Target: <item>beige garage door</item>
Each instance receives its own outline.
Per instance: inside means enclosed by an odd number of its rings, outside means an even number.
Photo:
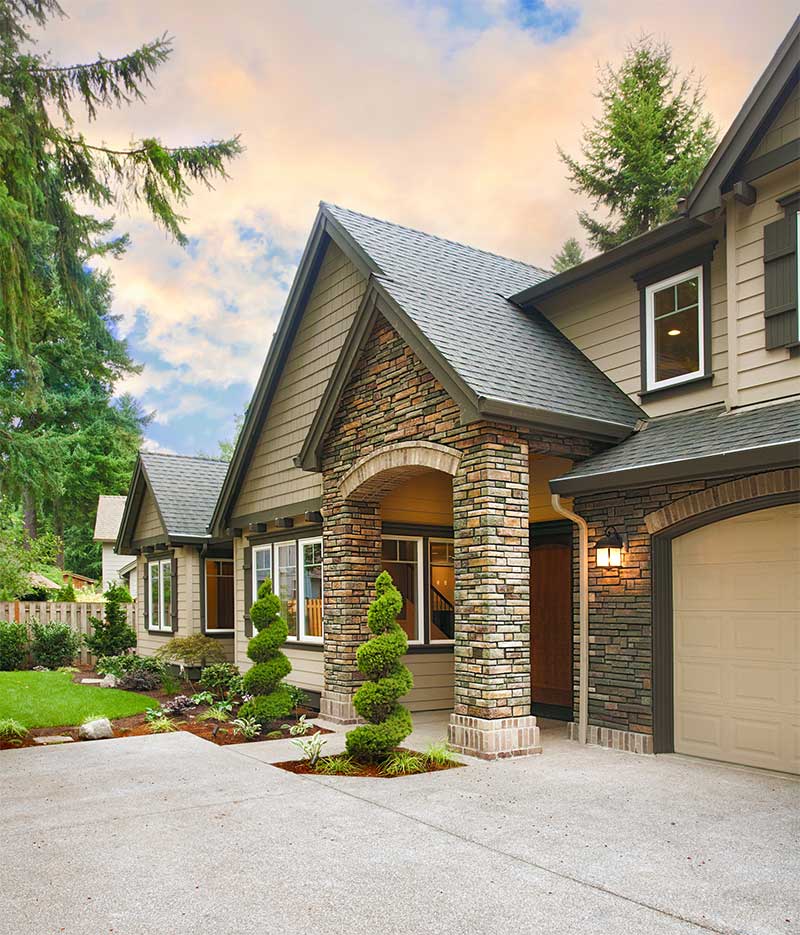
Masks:
[[[675,751],[747,765],[800,773],[800,505],[788,505],[753,512],[706,526],[673,540]]]

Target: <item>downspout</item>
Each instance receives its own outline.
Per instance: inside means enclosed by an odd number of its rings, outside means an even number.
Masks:
[[[551,494],[551,502],[554,510],[576,524],[579,530],[579,692],[578,739],[581,744],[587,744],[588,715],[589,655],[588,598],[588,525],[585,519],[565,507],[562,503],[558,494]]]

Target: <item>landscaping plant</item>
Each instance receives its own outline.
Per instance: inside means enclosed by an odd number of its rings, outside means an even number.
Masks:
[[[241,735],[247,740],[252,740],[261,732],[261,724],[255,718],[249,717],[240,717],[235,719],[232,723],[234,734]]]
[[[117,680],[116,687],[122,690],[138,692],[147,692],[157,690],[161,685],[161,677],[147,670],[133,670]]]
[[[21,743],[28,733],[27,728],[18,721],[12,718],[4,718],[0,720],[0,740],[11,743]]]
[[[291,736],[302,736],[306,734],[312,725],[306,721],[306,715],[301,715],[298,721],[294,725],[286,724],[281,725],[283,730],[288,730]]]
[[[178,664],[183,668],[195,667],[204,668],[210,663],[225,662],[225,653],[218,641],[201,633],[186,637],[174,637],[157,650],[156,655],[159,659],[165,662]]]
[[[208,691],[202,691],[192,695],[191,698],[192,704],[196,706],[203,705],[212,705],[214,701],[212,694]]]
[[[258,631],[248,644],[247,655],[255,664],[243,677],[244,691],[253,697],[242,705],[239,713],[241,717],[254,717],[263,724],[287,717],[293,709],[293,697],[288,685],[282,684],[282,680],[292,669],[290,661],[280,649],[288,636],[288,627],[280,615],[280,599],[273,593],[271,580],[266,578],[258,589],[258,598],[250,609],[250,619]]]
[[[0,622],[0,671],[12,671],[22,668],[27,656],[28,642],[28,636],[27,629],[24,623],[6,622]]]
[[[105,593],[104,621],[94,617],[89,618],[95,633],[85,637],[85,642],[92,654],[98,657],[117,656],[136,646],[136,633],[128,623],[125,605],[132,602],[132,597],[125,586],[110,584]]]
[[[308,760],[309,764],[312,768],[316,766],[321,754],[322,748],[327,742],[321,733],[316,733],[309,737],[305,738],[296,738],[290,742],[302,751],[304,759]]]
[[[335,756],[331,756],[319,759],[315,766],[315,772],[325,775],[355,775],[359,770],[359,765],[349,756],[345,754]]]
[[[80,649],[81,641],[80,635],[74,632],[68,624],[55,622],[44,623],[34,622],[32,628],[31,654],[36,665],[49,669],[56,669],[62,666],[68,666],[73,662]]]
[[[147,729],[152,733],[164,733],[178,731],[176,726],[165,714],[147,721]]]
[[[134,653],[127,653],[122,655],[102,656],[96,662],[95,669],[100,675],[113,674],[119,679],[132,672],[148,672],[160,679],[164,669],[163,664],[155,658],[139,656]]]
[[[380,766],[381,772],[387,776],[410,775],[426,771],[425,757],[415,752],[408,750],[394,750],[384,759]]]
[[[422,755],[427,766],[443,767],[453,765],[459,762],[450,751],[446,743],[431,743]]]
[[[228,703],[218,702],[197,716],[197,720],[203,721],[206,720],[229,721],[230,715],[232,709],[232,705]]]
[[[358,668],[366,676],[366,680],[354,694],[353,703],[358,714],[368,722],[353,729],[346,736],[346,752],[357,759],[372,761],[384,759],[412,731],[412,720],[408,709],[398,703],[398,699],[413,688],[413,678],[409,669],[400,661],[408,647],[407,635],[395,621],[402,608],[402,597],[387,572],[383,570],[376,580],[376,599],[370,606],[368,613],[368,625],[374,636],[357,648],[356,659]]]
[[[242,681],[238,666],[229,662],[220,662],[208,665],[203,668],[199,681],[200,687],[205,690],[220,698],[235,694],[241,689]]]

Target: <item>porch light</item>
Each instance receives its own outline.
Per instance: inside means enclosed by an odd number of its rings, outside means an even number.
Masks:
[[[624,542],[614,526],[610,526],[606,528],[605,533],[596,543],[596,563],[597,567],[621,567],[621,553]]]

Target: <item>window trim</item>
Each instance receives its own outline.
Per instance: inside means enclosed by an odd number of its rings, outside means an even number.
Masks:
[[[169,567],[171,590],[173,585],[172,576],[172,556],[166,556],[153,559],[147,562],[148,599],[147,610],[147,627],[148,631],[157,633],[172,632],[171,607],[165,607],[164,594],[164,578],[162,569],[165,565]],[[159,623],[158,627],[153,625],[153,602],[152,598],[153,570],[154,566],[158,566],[158,601]],[[169,624],[164,626],[165,621]]]
[[[297,561],[298,583],[297,591],[298,595],[297,632],[296,641],[317,644],[324,644],[324,611],[325,593],[324,570],[324,553],[323,540],[321,535],[297,540]],[[303,546],[320,544],[320,563],[322,571],[321,582],[321,591],[322,635],[318,637],[308,635],[306,631],[305,598],[305,568],[303,558]]]
[[[381,542],[386,540],[399,541],[408,541],[416,543],[417,563],[417,591],[416,638],[408,640],[408,646],[426,646],[426,629],[425,625],[426,609],[428,603],[425,586],[425,562],[424,537],[420,536],[390,534],[381,534]]]
[[[644,286],[646,364],[645,365],[646,381],[644,389],[648,392],[665,389],[697,380],[707,375],[706,360],[707,356],[706,347],[709,337],[706,333],[706,268],[701,264]],[[656,380],[655,316],[654,299],[655,293],[695,277],[698,279],[698,305],[697,309],[698,329],[698,369],[686,374],[662,380]]]
[[[280,549],[290,546],[294,546],[296,587],[296,602],[299,601],[299,556],[297,546],[297,539],[288,539],[273,544],[273,575],[272,580],[274,593],[280,598],[279,562],[278,557]],[[299,606],[296,610],[295,634],[287,634],[287,641],[294,643],[299,642]]]
[[[222,634],[226,635],[235,633],[235,566],[233,558],[207,556],[203,556],[203,596],[204,600],[203,609],[203,633],[212,636]],[[208,610],[209,606],[208,595],[208,580],[207,563],[212,561],[217,562],[228,562],[231,566],[232,576],[234,583],[234,626],[230,628],[208,628]]]
[[[426,645],[435,646],[455,646],[455,639],[431,640],[431,634],[432,616],[433,610],[430,598],[430,589],[432,585],[430,580],[432,564],[431,557],[431,545],[434,543],[444,543],[452,546],[455,554],[455,539],[443,537],[429,537],[427,540],[427,571],[429,586],[427,605],[427,619],[428,624]],[[453,567],[455,574],[455,557]]]
[[[251,546],[251,567],[250,571],[251,577],[251,594],[253,603],[257,598],[259,584],[256,577],[257,569],[257,563],[256,556],[258,552],[269,552],[270,556],[270,580],[274,582],[273,574],[274,570],[274,562],[273,543],[270,542]],[[247,611],[249,614],[249,607]]]

